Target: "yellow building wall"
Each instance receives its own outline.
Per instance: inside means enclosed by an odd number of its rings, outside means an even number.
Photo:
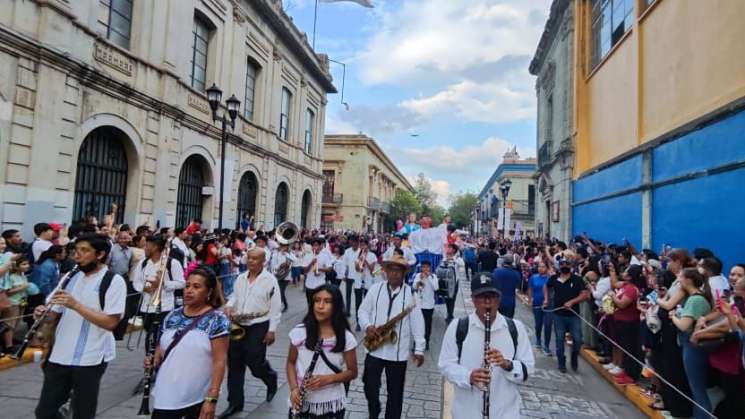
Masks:
[[[719,0],[704,1],[684,0],[659,0],[639,17],[639,6],[634,10],[637,18],[632,29],[595,69],[590,67],[590,42],[589,1],[577,0],[575,4],[576,28],[575,47],[575,144],[577,152],[574,176],[578,176],[646,142],[654,139],[745,95],[745,1]]]

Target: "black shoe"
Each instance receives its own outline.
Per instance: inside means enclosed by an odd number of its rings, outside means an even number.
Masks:
[[[360,326],[358,324],[355,329],[357,332],[360,332],[361,330]]]
[[[567,373],[567,370],[565,366],[559,366],[558,371],[559,369],[559,372],[563,373]]]
[[[454,318],[455,317],[447,317],[446,319],[446,323],[448,324],[452,322]]]
[[[351,317],[351,313],[347,312],[345,313],[346,315],[346,317]]]
[[[285,313],[288,309],[288,307],[285,305],[282,309],[282,311],[280,312]]]
[[[425,351],[429,351],[430,350],[430,346],[429,342],[426,342]]]
[[[230,405],[224,410],[224,411],[217,416],[217,419],[226,419],[235,414],[242,411],[243,410],[242,406]]]
[[[278,390],[277,380],[276,375],[267,386],[267,389],[266,402],[271,402],[276,394]]]
[[[574,372],[576,372],[578,369],[578,355],[573,355],[571,358],[571,367]]]

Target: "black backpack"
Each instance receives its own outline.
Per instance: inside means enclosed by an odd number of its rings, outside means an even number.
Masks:
[[[115,274],[109,269],[104,275],[99,287],[99,304],[102,311],[104,310],[105,306],[105,297],[106,293],[110,286]],[[116,327],[112,332],[116,341],[121,341],[126,333],[129,318],[127,318],[126,313],[122,313],[122,317]]]
[[[458,350],[458,363],[460,363],[462,351],[463,343],[468,333],[469,325],[469,316],[459,318],[456,330],[456,342]],[[515,356],[517,352],[518,342],[518,333],[514,322],[511,318],[504,316],[507,324],[510,335],[512,339]],[[524,364],[520,363],[523,370],[523,381],[527,380],[527,370]]]

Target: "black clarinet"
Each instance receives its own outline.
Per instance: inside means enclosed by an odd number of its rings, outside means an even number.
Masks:
[[[297,410],[293,408],[291,418],[294,419],[300,419],[302,414],[303,405],[305,401],[307,392],[306,388],[305,388],[307,381],[311,379],[316,364],[321,351],[323,350],[320,335],[314,349],[314,355],[308,368],[305,373],[303,378],[303,382],[299,389],[300,393],[300,406]]]
[[[145,369],[144,377],[143,396],[138,415],[150,415],[150,394],[151,388],[156,371],[154,356],[158,344],[160,331],[160,316],[162,308],[162,303],[161,298],[164,285],[165,276],[168,269],[166,264],[171,262],[169,258],[171,240],[169,239],[161,256],[159,277],[160,279],[157,289],[153,298],[152,303],[155,308],[154,317],[150,330],[147,332],[151,337],[146,348],[146,357],[151,357],[151,362],[149,367]]]
[[[491,320],[491,315],[490,311],[486,311],[485,316],[485,331],[484,354],[484,368],[490,371],[490,365],[487,361],[487,354],[490,348]],[[483,394],[482,417],[484,419],[490,419],[490,395],[491,383],[489,381]]]
[[[20,345],[15,353],[11,357],[14,359],[18,359],[22,357],[30,341],[37,332],[51,310],[54,304],[47,302],[43,313],[32,325],[24,336],[23,342]],[[70,278],[71,278],[80,271],[76,264],[70,271],[61,278],[56,287],[49,295],[48,299],[51,300],[55,293],[66,288]]]

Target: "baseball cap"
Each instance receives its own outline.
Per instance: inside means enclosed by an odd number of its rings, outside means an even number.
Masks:
[[[62,225],[58,223],[49,223],[49,226],[56,232],[60,232],[62,229]]]
[[[489,272],[483,272],[475,276],[471,281],[471,293],[473,297],[487,293],[494,293],[501,297],[501,292],[497,288],[494,280],[492,276]]]

